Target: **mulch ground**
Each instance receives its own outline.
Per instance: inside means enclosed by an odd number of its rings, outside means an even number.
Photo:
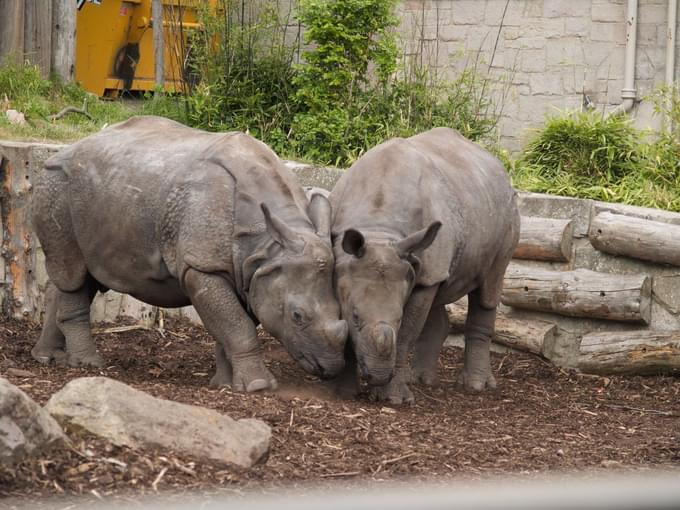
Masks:
[[[36,364],[29,352],[40,331],[37,325],[9,320],[0,322],[0,374],[42,404],[72,378],[104,374],[161,398],[208,407],[238,418],[255,417],[266,421],[274,431],[268,463],[247,471],[214,462],[199,461],[168,451],[134,451],[95,437],[70,435],[73,444],[11,469],[0,467],[0,496],[8,504],[13,501],[38,503],[48,497],[86,495],[86,500],[135,498],[144,495],[184,493],[197,490],[204,494],[237,494],[333,484],[360,484],[407,479],[414,481],[479,478],[499,474],[530,475],[567,471],[665,468],[680,469],[680,377],[594,377],[560,369],[537,357],[521,354],[493,355],[492,364],[500,386],[497,391],[480,395],[464,393],[454,382],[463,362],[460,349],[447,349],[440,360],[441,385],[436,388],[415,387],[416,405],[398,409],[370,402],[365,393],[356,400],[335,399],[327,387],[298,368],[278,343],[265,336],[265,359],[282,386],[276,393],[247,395],[207,388],[214,367],[213,342],[202,328],[183,322],[167,322],[163,333],[153,329],[96,334],[97,343],[108,364],[104,370],[76,369]]]

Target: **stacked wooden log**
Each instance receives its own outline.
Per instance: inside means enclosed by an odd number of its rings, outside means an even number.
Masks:
[[[586,333],[581,337],[577,363],[580,370],[593,373],[607,373],[642,374],[680,371],[680,331],[652,330],[653,274],[615,274],[574,267],[574,220],[523,216],[519,243],[514,253],[515,259],[557,263],[567,270],[557,270],[547,264],[512,262],[506,273],[501,303],[514,309],[528,310],[561,316],[612,321],[612,329],[618,323],[639,324],[642,329],[631,331],[600,331]],[[654,263],[680,266],[680,225],[600,210],[593,214],[587,230],[588,240],[594,249],[606,253]],[[552,342],[558,330],[555,323],[548,320],[527,320],[521,314],[498,314],[494,342],[540,355],[545,353],[544,347]],[[464,329],[466,306],[455,304],[447,307],[452,330],[461,333]]]

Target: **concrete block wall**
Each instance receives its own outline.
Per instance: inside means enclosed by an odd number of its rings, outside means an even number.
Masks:
[[[407,44],[407,55],[422,57],[423,61],[439,70],[442,76],[458,74],[465,67],[475,67],[483,73],[488,72],[495,101],[499,104],[501,142],[508,150],[518,151],[531,133],[530,128],[541,127],[547,115],[563,109],[580,109],[586,94],[600,110],[609,111],[621,102],[626,36],[626,0],[405,0],[400,3],[401,31]],[[658,127],[660,119],[653,115],[652,105],[644,97],[664,81],[668,2],[664,0],[639,0],[638,23],[638,46],[636,58],[636,85],[640,102],[634,111],[638,127]],[[680,56],[676,60],[675,77],[680,73]],[[676,54],[680,55],[680,44],[677,40]]]

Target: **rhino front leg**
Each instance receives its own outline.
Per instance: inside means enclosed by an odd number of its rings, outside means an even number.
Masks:
[[[412,382],[421,383],[428,386],[432,386],[436,384],[438,380],[437,374],[438,358],[449,331],[449,322],[447,313],[444,305],[432,306],[422,332],[416,341],[414,349],[415,353],[412,362]]]
[[[491,371],[490,358],[490,344],[495,328],[496,308],[484,308],[481,303],[479,289],[468,294],[468,311],[464,333],[465,337],[464,367],[458,379],[459,384],[464,385],[465,389],[479,392],[487,388],[496,389],[496,381]]]
[[[207,330],[223,347],[222,352],[231,364],[232,370],[231,385],[233,390],[250,392],[276,388],[277,382],[265,365],[262,356],[262,347],[256,333],[256,326],[241,305],[231,285],[222,276],[201,272],[192,268],[188,270],[185,276],[185,287],[191,300]],[[228,376],[228,366],[222,363],[218,352],[217,369],[214,382],[225,381]]]
[[[411,374],[408,359],[415,340],[421,333],[433,302],[438,286],[415,288],[405,307],[401,325],[397,338],[397,349],[394,376],[388,384],[371,388],[371,398],[379,401],[387,401],[391,404],[397,405],[413,403],[415,399],[408,385],[411,379]]]
[[[216,372],[210,382],[210,388],[218,388],[227,386],[231,386],[233,378],[233,371],[231,363],[228,358],[222,344],[218,340],[215,347],[216,363]]]

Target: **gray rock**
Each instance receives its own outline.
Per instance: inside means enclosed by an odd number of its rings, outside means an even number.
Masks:
[[[200,458],[206,458],[248,467],[266,460],[269,450],[271,431],[269,426],[257,419],[247,419],[235,420],[216,411],[157,398],[106,377],[86,377],[73,380],[67,384],[49,400],[46,408],[60,423],[68,425],[76,430],[81,429],[105,438],[116,444],[136,448],[155,448],[166,449]]]
[[[64,438],[63,432],[55,420],[38,404],[29,397],[20,389],[10,383],[5,378],[0,378],[0,464],[14,464],[32,455],[36,455],[45,450],[63,443]]]

